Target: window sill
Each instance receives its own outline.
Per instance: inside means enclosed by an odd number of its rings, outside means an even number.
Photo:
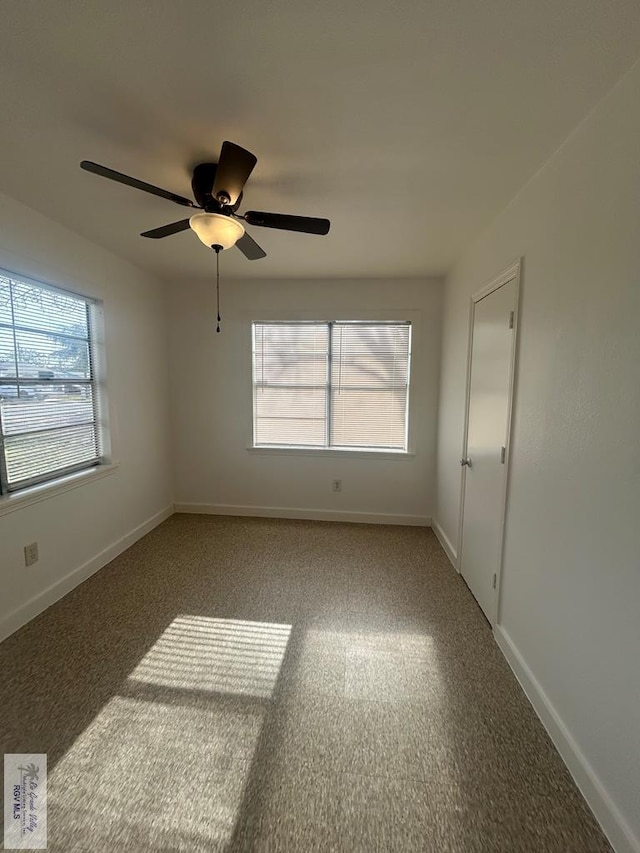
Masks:
[[[24,489],[18,492],[8,494],[0,497],[0,517],[4,515],[42,501],[47,500],[62,493],[81,487],[114,473],[119,468],[119,463],[115,462],[101,465],[91,469],[71,474],[53,481]]]
[[[416,457],[415,451],[372,450],[325,448],[283,447],[260,447],[248,446],[247,451],[252,454],[272,456],[308,456],[351,459],[406,460]]]

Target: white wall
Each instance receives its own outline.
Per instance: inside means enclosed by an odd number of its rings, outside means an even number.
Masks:
[[[101,299],[104,307],[108,394],[112,420],[113,457],[120,465],[113,473],[88,484],[0,516],[0,638],[10,633],[117,553],[171,506],[170,441],[167,384],[166,324],[164,288],[151,277],[6,196],[0,195],[0,267]],[[24,567],[23,545],[35,541],[39,543],[40,561],[28,569]]]
[[[297,510],[286,515],[349,517],[339,513],[354,513],[366,520],[400,520],[426,524],[433,510],[437,392],[439,369],[441,282],[434,280],[256,281],[224,280],[224,253],[221,258],[222,333],[215,334],[215,288],[213,256],[211,281],[177,283],[170,290],[172,392],[176,505],[201,504],[200,508],[218,511],[277,513],[278,509]],[[323,458],[317,455],[249,453],[252,431],[251,358],[251,320],[296,319],[411,319],[414,323],[411,398],[412,419],[411,427],[416,455],[405,459]],[[331,479],[342,479],[342,493],[331,493]]]
[[[499,640],[526,677],[537,707],[553,716],[569,762],[619,850],[640,850],[640,413],[640,66],[634,67],[468,251],[446,283],[439,428],[437,520],[455,547],[457,543],[469,304],[470,294],[520,256],[524,257],[519,356],[505,546]]]

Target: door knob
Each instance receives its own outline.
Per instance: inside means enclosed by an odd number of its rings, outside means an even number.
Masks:
[[[468,466],[470,469],[472,466],[471,461],[468,457],[467,459],[464,459],[460,460],[460,462],[461,466]]]

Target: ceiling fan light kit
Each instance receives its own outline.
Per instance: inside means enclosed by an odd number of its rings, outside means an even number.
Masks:
[[[192,216],[189,220],[189,225],[206,247],[220,246],[223,250],[233,247],[245,233],[243,225],[236,219],[222,213],[199,213]]]

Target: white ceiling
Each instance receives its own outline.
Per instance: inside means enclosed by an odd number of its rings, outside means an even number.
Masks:
[[[428,0],[236,0],[232,3],[197,0],[2,0],[0,11],[0,189],[116,253],[166,278],[209,275],[214,257],[190,231],[155,242],[138,237],[139,232],[185,217],[185,208],[80,171],[79,161],[90,159],[191,198],[190,169],[197,161],[216,160],[222,140],[229,139],[255,152],[259,162],[246,187],[243,208],[331,218],[332,228],[327,238],[249,227],[269,257],[250,263],[234,248],[221,259],[226,276],[291,277],[412,276],[445,272],[468,243],[505,205],[640,54],[640,3],[636,0]]]

